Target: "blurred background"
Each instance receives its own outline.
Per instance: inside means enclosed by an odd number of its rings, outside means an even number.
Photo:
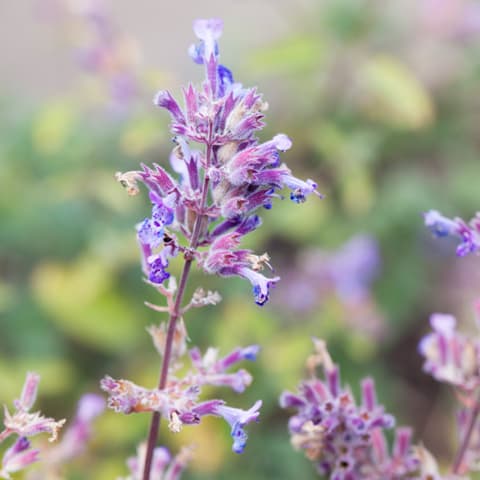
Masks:
[[[280,410],[277,398],[283,389],[294,389],[304,374],[304,361],[312,349],[311,336],[325,338],[346,382],[357,392],[360,378],[369,374],[376,379],[380,399],[400,423],[414,426],[416,443],[422,440],[444,465],[450,462],[456,446],[453,393],[423,374],[416,344],[427,329],[431,312],[455,313],[464,331],[478,333],[472,305],[480,290],[480,258],[455,259],[455,244],[433,239],[423,226],[422,212],[432,208],[468,219],[480,208],[480,2],[471,0],[304,0],[140,2],[87,0],[30,0],[0,3],[0,181],[0,403],[10,404],[19,392],[27,369],[41,373],[39,405],[48,416],[71,417],[82,392],[97,391],[99,379],[108,373],[149,387],[156,384],[160,361],[144,328],[164,319],[143,305],[162,301],[142,280],[133,226],[149,214],[147,195],[129,198],[113,178],[114,172],[136,169],[140,162],[166,164],[171,146],[167,114],[153,108],[151,98],[158,89],[170,89],[177,97],[186,81],[201,82],[203,70],[191,62],[185,50],[195,40],[190,26],[196,17],[223,17],[226,27],[220,44],[222,61],[245,86],[257,85],[270,105],[262,141],[281,131],[292,137],[295,146],[283,157],[298,177],[317,179],[325,200],[311,198],[300,207],[286,200],[264,214],[264,226],[252,235],[249,246],[259,253],[268,251],[281,282],[265,308],[256,307],[247,282],[206,277],[197,271],[189,285],[219,290],[225,300],[218,306],[192,312],[186,318],[192,342],[204,348],[211,344],[226,353],[234,346],[260,343],[263,353],[250,369],[256,380],[241,397],[219,391],[232,405],[245,408],[261,397],[264,402],[260,424],[249,427],[250,441],[243,456],[233,455],[228,429],[222,420],[210,419],[175,436],[162,427],[161,438],[174,453],[186,442],[198,446],[186,479],[317,479],[310,462],[290,447],[286,422],[289,414]],[[146,435],[149,416],[122,416],[109,411],[98,419],[88,453],[66,467],[62,478],[104,480],[127,474],[125,460]]]

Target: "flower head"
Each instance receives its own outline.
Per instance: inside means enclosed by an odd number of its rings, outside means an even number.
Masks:
[[[277,134],[271,140],[261,143],[254,134],[264,126],[263,119],[267,105],[255,88],[245,88],[234,80],[232,72],[219,62],[218,41],[222,33],[223,22],[217,18],[195,20],[193,28],[200,42],[191,46],[189,52],[195,62],[202,65],[205,71],[205,80],[199,88],[189,84],[183,91],[184,106],[167,91],[159,91],[154,98],[154,104],[167,110],[171,117],[171,130],[174,135],[174,147],[170,157],[172,176],[163,166],[155,165],[153,169],[144,165],[143,170],[117,174],[117,178],[133,194],[138,192],[137,181],[142,181],[148,189],[153,206],[151,216],[137,226],[137,236],[141,253],[143,270],[149,281],[155,286],[162,285],[170,276],[168,269],[170,259],[181,252],[194,257],[205,272],[222,276],[239,276],[248,280],[252,285],[255,302],[262,306],[268,301],[271,287],[279,281],[279,277],[269,278],[258,272],[262,268],[251,251],[239,249],[242,238],[260,226],[261,221],[256,212],[260,209],[271,209],[275,199],[282,198],[280,190],[289,188],[291,200],[300,204],[312,193],[318,195],[316,181],[296,178],[287,166],[280,163],[280,154],[290,149],[293,142],[284,134]],[[203,144],[203,150],[197,150],[193,144]]]
[[[318,470],[332,479],[346,479],[365,478],[378,480],[393,477],[380,474],[369,476],[362,475],[370,469],[377,471],[372,463],[375,442],[381,430],[393,428],[395,422],[393,417],[384,411],[384,407],[377,402],[373,379],[367,378],[362,381],[362,404],[357,405],[353,396],[348,388],[342,388],[338,367],[334,365],[326,349],[325,343],[319,340],[314,340],[316,352],[306,362],[312,376],[301,383],[298,393],[284,392],[280,398],[280,405],[284,408],[293,408],[298,412],[290,418],[289,425],[292,443],[296,448],[304,450],[307,457],[315,463]],[[324,379],[317,378],[315,370],[318,365],[324,365]],[[384,470],[389,471],[391,462],[386,462]],[[413,465],[407,472],[412,473],[417,465]],[[406,453],[402,450],[397,456],[405,457]]]

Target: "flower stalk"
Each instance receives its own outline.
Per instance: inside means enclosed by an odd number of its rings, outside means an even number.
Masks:
[[[197,248],[204,216],[201,212],[196,218],[188,253],[184,255],[185,260],[175,301],[168,323],[165,344],[158,389],[164,389],[167,383],[173,343],[177,322],[181,315],[181,306],[185,293],[187,283],[193,260],[192,252]],[[151,420],[147,443],[143,473],[143,480],[149,480],[154,450],[156,445],[161,418],[160,412],[153,412]],[[203,211],[207,203],[209,181],[208,170],[206,170],[203,186],[201,205],[201,211]],[[209,140],[206,150],[206,164],[209,165],[212,151],[211,140],[211,121],[209,124]]]
[[[468,424],[467,429],[461,443],[456,455],[452,468],[452,474],[459,474],[463,473],[462,470],[463,461],[467,451],[468,451],[469,447],[477,420],[480,413],[480,394],[479,394],[471,410]]]

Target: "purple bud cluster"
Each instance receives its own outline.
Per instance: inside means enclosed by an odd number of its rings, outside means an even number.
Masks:
[[[323,341],[314,339],[316,353],[307,360],[307,367],[310,372],[309,378],[301,383],[297,393],[285,392],[280,396],[280,405],[284,408],[296,409],[296,414],[290,418],[289,423],[292,444],[295,448],[304,450],[306,455],[315,465],[319,473],[332,480],[372,480],[422,478],[414,476],[422,467],[422,463],[418,455],[410,444],[411,431],[407,428],[396,429],[394,447],[390,455],[383,431],[394,427],[395,419],[384,411],[384,407],[377,402],[374,381],[370,378],[364,379],[361,384],[362,392],[362,403],[358,406],[349,388],[342,388],[340,380],[339,367],[333,363]],[[318,365],[323,365],[324,379],[317,378],[315,371]]]
[[[453,237],[459,239],[461,243],[458,246],[456,250],[457,256],[463,257],[470,253],[474,253],[480,251],[480,211],[468,223],[458,217],[450,219],[442,215],[437,210],[430,210],[424,214],[425,224],[436,237]]]
[[[290,149],[292,143],[286,135],[279,134],[269,141],[261,144],[254,134],[264,126],[263,113],[268,107],[254,88],[246,88],[234,81],[232,72],[219,63],[218,40],[222,32],[222,21],[218,19],[194,21],[194,31],[200,41],[188,49],[195,62],[204,66],[206,77],[200,88],[190,85],[183,90],[184,104],[183,108],[168,91],[159,91],[154,98],[154,104],[167,110],[171,116],[171,128],[175,145],[170,156],[172,175],[160,165],[144,166],[142,170],[116,174],[117,178],[130,194],[138,194],[137,182],[141,181],[147,186],[152,204],[152,214],[137,226],[137,237],[141,251],[143,270],[151,284],[160,285],[170,276],[168,269],[171,258],[180,253],[196,259],[201,268],[206,272],[224,277],[239,276],[251,282],[256,304],[262,305],[268,301],[270,288],[278,282],[279,277],[267,278],[261,271],[268,263],[269,258],[266,254],[258,256],[249,250],[239,248],[242,238],[262,224],[257,209],[270,209],[274,198],[282,198],[279,191],[285,188],[289,189],[291,201],[302,203],[311,192],[318,195],[316,183],[311,180],[303,181],[293,176],[289,168],[280,162],[280,153]],[[177,236],[178,232],[188,242],[185,246]],[[202,151],[195,148],[194,143],[205,146]]]
[[[11,435],[18,435],[14,444],[6,450],[3,457],[0,472],[0,478],[11,479],[10,474],[23,469],[37,461],[40,451],[32,448],[30,442],[27,437],[31,437],[42,433],[46,433],[50,434],[50,441],[56,440],[58,432],[65,422],[65,420],[56,421],[52,418],[45,417],[39,412],[30,413],[30,411],[36,399],[38,387],[40,379],[39,375],[34,373],[28,373],[23,388],[20,398],[14,401],[15,411],[11,414],[5,405],[4,410],[4,430],[0,432],[0,444]]]
[[[245,448],[247,437],[244,427],[253,421],[258,421],[261,401],[257,401],[249,410],[243,410],[227,406],[224,401],[219,399],[200,401],[201,387],[206,385],[227,387],[238,393],[242,393],[252,380],[251,376],[246,370],[241,369],[231,373],[227,372],[230,367],[243,360],[255,361],[259,348],[256,344],[243,348],[237,348],[226,356],[220,358],[217,349],[209,348],[203,355],[198,348],[193,348],[188,351],[192,368],[181,378],[174,375],[175,370],[180,367],[180,363],[174,364],[165,389],[146,389],[126,380],[115,380],[107,375],[101,382],[101,388],[109,394],[108,406],[118,412],[127,414],[142,412],[160,412],[164,418],[169,419],[169,429],[174,432],[179,432],[184,425],[198,424],[203,416],[210,415],[221,417],[230,425],[233,442],[233,451],[240,454]]]

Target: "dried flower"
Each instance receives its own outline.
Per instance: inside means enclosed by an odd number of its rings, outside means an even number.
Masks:
[[[224,358],[219,358],[217,349],[209,348],[203,356],[198,348],[193,348],[189,350],[192,367],[181,379],[171,374],[165,389],[147,389],[127,380],[116,380],[108,376],[101,381],[101,386],[109,395],[108,406],[118,412],[128,414],[132,413],[157,411],[169,420],[169,429],[175,432],[180,431],[183,425],[198,424],[204,415],[211,415],[223,417],[231,426],[234,443],[233,448],[235,452],[240,453],[245,445],[247,436],[243,429],[246,424],[258,419],[261,402],[257,402],[252,408],[246,411],[226,406],[224,401],[216,399],[200,402],[201,387],[205,385],[220,386],[226,386],[239,393],[244,391],[251,382],[253,377],[243,368],[231,374],[226,371],[235,364],[244,360],[255,361],[259,348],[256,344],[243,348],[237,348]]]

